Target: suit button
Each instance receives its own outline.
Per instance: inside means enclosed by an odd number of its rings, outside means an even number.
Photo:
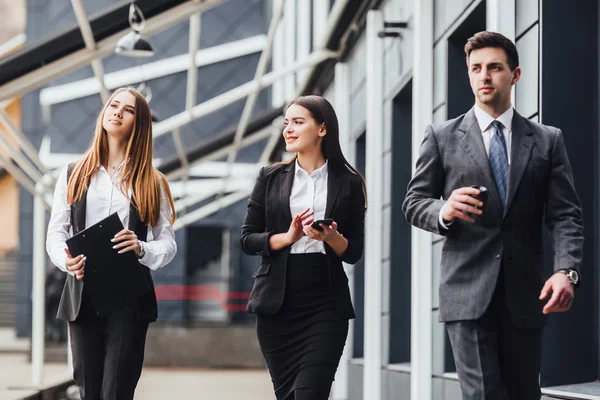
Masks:
[[[499,254],[495,256],[496,259],[500,259],[501,255],[500,257],[500,254]]]

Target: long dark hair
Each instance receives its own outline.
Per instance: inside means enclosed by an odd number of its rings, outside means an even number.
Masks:
[[[314,95],[308,95],[299,97],[289,103],[288,108],[293,105],[297,105],[307,109],[318,124],[324,124],[327,132],[321,143],[321,151],[324,157],[332,167],[342,169],[346,168],[356,175],[360,177],[365,198],[365,209],[367,202],[367,197],[365,181],[361,173],[346,160],[341,149],[339,137],[339,125],[336,113],[333,107],[328,100],[320,96]],[[291,163],[296,159],[297,155],[291,159],[286,163]]]

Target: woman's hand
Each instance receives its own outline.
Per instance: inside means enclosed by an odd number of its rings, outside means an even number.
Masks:
[[[123,229],[123,230],[117,233],[111,242],[118,243],[112,249],[119,249],[118,253],[121,254],[129,251],[133,251],[137,256],[141,250],[140,246],[138,242],[138,238],[135,232],[131,231],[127,229]]]
[[[65,260],[66,267],[69,272],[73,273],[77,280],[83,279],[84,275],[85,262],[86,258],[83,254],[75,257],[72,257],[67,247],[64,250],[66,254],[66,262]]]
[[[348,246],[348,240],[341,234],[337,230],[337,224],[334,220],[330,226],[320,224],[324,231],[319,231],[311,227],[312,219],[306,221],[303,228],[304,232],[309,238],[321,241],[327,243],[337,256],[340,257],[344,254]]]
[[[333,238],[339,235],[337,231],[337,224],[335,221],[329,226],[322,224],[318,224],[324,229],[321,231],[314,229],[311,225],[314,222],[312,218],[304,222],[303,231],[309,238],[325,242],[329,242]]]
[[[298,241],[304,234],[303,228],[305,220],[313,216],[312,215],[315,213],[308,208],[295,216],[294,217],[286,234],[286,239],[289,245],[291,245]]]

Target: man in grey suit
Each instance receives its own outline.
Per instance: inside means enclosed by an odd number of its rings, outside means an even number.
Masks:
[[[583,225],[581,208],[560,129],[529,121],[511,107],[511,89],[521,76],[516,46],[499,33],[480,32],[468,40],[465,49],[470,82],[475,98],[475,106],[462,116],[427,128],[413,178],[409,184],[403,210],[410,224],[445,237],[442,253],[440,288],[440,320],[446,322],[464,400],[539,400],[541,395],[539,384],[542,328],[546,321],[546,314],[568,310],[573,300],[583,254]],[[544,282],[542,267],[542,223],[550,230],[554,244],[554,274]],[[470,186],[484,186],[481,191]]]

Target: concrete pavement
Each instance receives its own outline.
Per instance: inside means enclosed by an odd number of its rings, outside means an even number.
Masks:
[[[223,370],[201,369],[174,369],[152,368],[145,367],[136,392],[135,400],[163,400],[167,399],[214,400],[275,400],[269,375],[266,370]]]

